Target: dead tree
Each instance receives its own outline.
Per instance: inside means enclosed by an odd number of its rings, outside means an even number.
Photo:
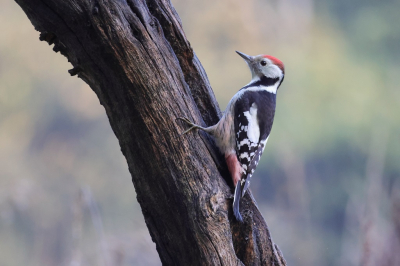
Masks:
[[[127,162],[147,226],[163,264],[170,265],[286,265],[278,248],[272,241],[266,223],[249,195],[245,196],[241,203],[244,223],[235,222],[232,212],[232,184],[223,158],[210,137],[204,133],[179,135],[186,126],[175,120],[178,116],[185,116],[202,125],[211,125],[217,122],[221,114],[206,75],[184,34],[180,20],[169,0],[16,0],[40,34],[40,39],[54,45],[53,50],[66,56],[73,66],[69,72],[72,76],[76,75],[90,85],[104,107]]]

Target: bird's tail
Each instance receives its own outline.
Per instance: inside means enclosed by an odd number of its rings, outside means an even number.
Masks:
[[[237,184],[235,188],[235,192],[233,204],[233,209],[234,215],[238,221],[242,222],[243,220],[243,219],[240,213],[239,209],[239,205],[242,193],[242,188],[240,180]]]

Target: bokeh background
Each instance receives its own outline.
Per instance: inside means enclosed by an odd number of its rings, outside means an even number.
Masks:
[[[289,265],[400,265],[400,1],[392,0],[269,0],[196,0],[173,0],[189,40],[205,68],[221,108],[225,108],[229,100],[240,87],[248,83],[250,74],[244,62],[234,51],[238,50],[251,55],[266,53],[280,58],[286,65],[286,78],[278,93],[276,119],[268,145],[254,177],[251,189],[271,230],[273,239],[280,247]],[[63,56],[54,53],[47,44],[38,40],[39,35],[15,1],[0,0],[0,265],[161,265],[160,260],[146,228],[126,164],[103,109],[95,95],[85,83],[66,71],[72,67]]]

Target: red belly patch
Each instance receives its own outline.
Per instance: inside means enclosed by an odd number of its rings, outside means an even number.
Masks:
[[[241,167],[235,153],[232,153],[228,155],[225,155],[226,162],[228,166],[229,171],[234,184],[236,187],[237,182],[239,182],[241,178]]]

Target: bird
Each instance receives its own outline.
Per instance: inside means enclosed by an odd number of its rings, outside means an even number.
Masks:
[[[245,61],[250,69],[252,78],[250,82],[239,90],[232,98],[229,102],[223,115],[217,124],[209,127],[203,127],[194,123],[185,117],[177,117],[191,126],[180,135],[183,135],[195,129],[203,130],[213,136],[219,149],[224,155],[235,188],[233,204],[233,211],[234,215],[238,221],[243,222],[243,218],[240,213],[239,206],[240,199],[244,196],[249,187],[252,176],[259,162],[270,134],[274,119],[276,104],[276,98],[277,92],[284,79],[285,74],[284,65],[279,59],[269,55],[264,55],[250,56],[238,51],[236,51]]]

